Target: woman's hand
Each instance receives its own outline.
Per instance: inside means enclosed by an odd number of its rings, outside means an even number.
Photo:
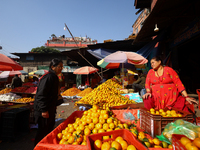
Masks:
[[[189,104],[195,103],[193,104],[198,104],[198,103],[195,99],[190,97],[186,97],[186,101],[190,103]]]
[[[47,110],[46,112],[42,112],[42,117],[45,118],[49,118],[49,114]]]
[[[143,99],[147,99],[149,95],[151,98],[151,93],[147,93],[142,96]]]

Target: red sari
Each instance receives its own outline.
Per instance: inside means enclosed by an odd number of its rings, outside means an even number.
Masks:
[[[185,107],[185,98],[180,95],[180,94],[185,88],[176,72],[171,68],[169,67],[164,67],[163,75],[162,76],[158,76],[157,72],[156,72],[152,69],[147,73],[145,88],[151,91],[152,95],[152,98],[147,98],[149,99],[144,100],[144,104],[147,109],[151,109],[149,108],[154,107],[157,109],[162,109],[166,107],[167,107],[170,109],[171,107],[175,107],[182,110],[188,111],[187,107]]]

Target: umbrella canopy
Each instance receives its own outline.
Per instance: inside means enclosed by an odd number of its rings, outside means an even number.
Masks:
[[[6,56],[7,55],[0,54],[0,70],[2,71],[6,71],[19,70],[23,70],[23,67],[21,66],[13,60]]]
[[[10,76],[14,76],[15,74],[20,75],[27,75],[28,73],[22,70],[18,71],[4,71],[0,74],[0,78],[6,78]]]
[[[126,52],[122,51],[118,51],[109,55],[104,58],[104,61],[110,63],[125,63],[127,62],[131,64],[138,65],[144,64],[148,62],[148,60],[142,56],[134,52]]]
[[[37,70],[29,73],[30,76],[35,74],[38,75],[43,75],[49,71],[47,70],[46,70],[40,69],[42,70]]]
[[[82,67],[77,69],[72,73],[75,74],[90,74],[94,73],[98,71],[98,69],[93,67],[88,66],[84,66],[86,67]]]
[[[119,68],[120,63],[113,63],[105,62],[103,58],[102,60],[98,61],[97,64],[99,66],[102,68],[111,69]]]

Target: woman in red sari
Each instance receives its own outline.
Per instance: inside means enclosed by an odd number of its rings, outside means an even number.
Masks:
[[[185,105],[186,101],[191,104],[193,103],[197,104],[196,100],[193,100],[195,99],[189,97],[186,91],[184,86],[179,78],[177,74],[172,68],[165,66],[162,65],[162,61],[159,57],[155,57],[151,59],[151,67],[154,69],[149,70],[148,74],[147,74],[145,86],[147,92],[144,96],[143,94],[144,104],[145,108],[149,109],[151,108],[162,109],[166,107],[170,108],[173,107],[177,108],[181,110],[188,111],[188,109]]]

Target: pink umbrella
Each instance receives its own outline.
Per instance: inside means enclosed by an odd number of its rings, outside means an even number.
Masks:
[[[94,73],[98,71],[98,69],[93,67],[88,66],[84,66],[86,67],[82,67],[77,69],[72,73],[75,74],[90,74]]]
[[[105,62],[114,63],[123,63],[127,62],[131,64],[138,65],[144,64],[148,62],[148,60],[142,56],[134,52],[128,52],[118,51],[116,52],[111,54],[105,57],[104,60]]]
[[[104,61],[108,63],[122,63],[122,73],[124,69],[123,65],[124,67],[124,63],[128,62],[129,63],[135,65],[140,65],[145,64],[149,61],[141,55],[138,54],[134,52],[126,52],[122,51],[118,51],[109,55],[104,58]],[[123,81],[123,89],[124,87],[124,79]],[[124,75],[123,76],[124,78]]]

